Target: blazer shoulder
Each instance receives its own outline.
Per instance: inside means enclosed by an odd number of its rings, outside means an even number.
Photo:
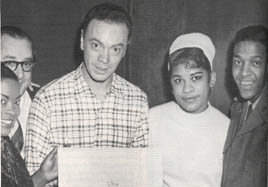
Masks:
[[[260,114],[266,122],[267,124],[268,122],[268,92],[263,93],[266,94],[261,99],[257,105],[256,108],[258,108]]]
[[[232,104],[231,105],[231,114],[235,113],[233,112],[241,111],[243,107],[243,105],[244,103],[239,100],[239,99],[235,97],[233,100]]]
[[[30,90],[28,87],[27,91],[31,99],[32,101],[34,97],[39,89],[40,88],[34,87],[33,86],[33,90]]]

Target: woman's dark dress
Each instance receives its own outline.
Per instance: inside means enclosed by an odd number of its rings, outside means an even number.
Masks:
[[[33,183],[31,178],[28,172],[24,161],[15,147],[11,141],[9,137],[1,137],[1,186],[4,187],[33,187]]]

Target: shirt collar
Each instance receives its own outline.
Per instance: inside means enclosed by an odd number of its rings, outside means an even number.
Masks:
[[[119,76],[115,73],[113,73],[113,78],[110,89],[109,88],[108,94],[112,93],[116,95],[118,95],[116,94],[124,95],[123,88],[123,82],[121,81],[120,80]]]
[[[82,75],[82,72],[83,62],[82,62],[75,71],[74,74],[74,80],[75,80],[79,79]]]
[[[90,94],[93,94],[92,89],[91,91],[90,87],[84,79],[82,75],[82,68],[84,65],[83,61],[75,71],[74,74],[74,80],[80,80],[80,83],[76,84],[75,83],[76,89],[80,90],[82,89],[83,91],[81,92],[85,93],[85,90],[90,90]],[[123,88],[123,82],[120,78],[116,73],[113,73],[113,77],[111,85],[107,93],[107,95],[111,94],[120,95],[124,95]]]

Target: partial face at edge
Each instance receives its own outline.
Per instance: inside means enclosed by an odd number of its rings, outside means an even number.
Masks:
[[[173,94],[178,104],[181,108],[187,112],[192,113],[200,113],[204,111],[208,106],[209,97],[210,93],[210,89],[214,86],[216,80],[216,76],[215,72],[208,73],[205,69],[201,68],[187,68],[185,63],[176,66],[172,68],[171,77],[171,83],[173,91]]]
[[[240,94],[244,99],[253,100],[258,97],[265,85],[267,80],[267,58],[266,49],[264,45],[258,42],[250,41],[243,41],[238,43],[234,47],[233,56],[232,71],[233,77],[239,90]]]
[[[20,112],[19,104],[20,100],[20,90],[19,83],[16,81],[12,79],[2,79],[1,82],[1,136],[8,136],[11,130],[14,125],[14,123],[18,117]]]
[[[94,82],[112,82],[112,75],[117,68],[121,60],[124,56],[126,52],[128,41],[128,30],[125,24],[116,23],[112,23],[93,19],[89,24],[85,33],[81,33],[81,49],[84,53],[84,58],[85,70],[82,75],[89,81]]]
[[[20,61],[18,62],[25,61],[33,61],[33,54],[32,47],[30,43],[27,39],[14,38],[6,34],[4,34],[1,38],[1,61],[10,61],[8,60],[15,61]],[[29,86],[31,82],[32,72],[24,72],[20,64],[14,72],[16,75],[19,81],[20,87],[20,92],[22,95]]]

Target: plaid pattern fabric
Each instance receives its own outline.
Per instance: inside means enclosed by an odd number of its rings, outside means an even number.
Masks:
[[[74,147],[147,147],[148,131],[148,102],[146,94],[138,88],[114,73],[112,84],[106,96],[105,100],[101,102],[97,99],[87,83],[82,76],[81,64],[76,70],[51,83],[40,89],[33,101],[30,111],[27,127],[25,151],[26,155],[25,157],[28,170],[32,174],[39,168],[41,163],[45,157],[56,144],[59,147],[69,146]]]

